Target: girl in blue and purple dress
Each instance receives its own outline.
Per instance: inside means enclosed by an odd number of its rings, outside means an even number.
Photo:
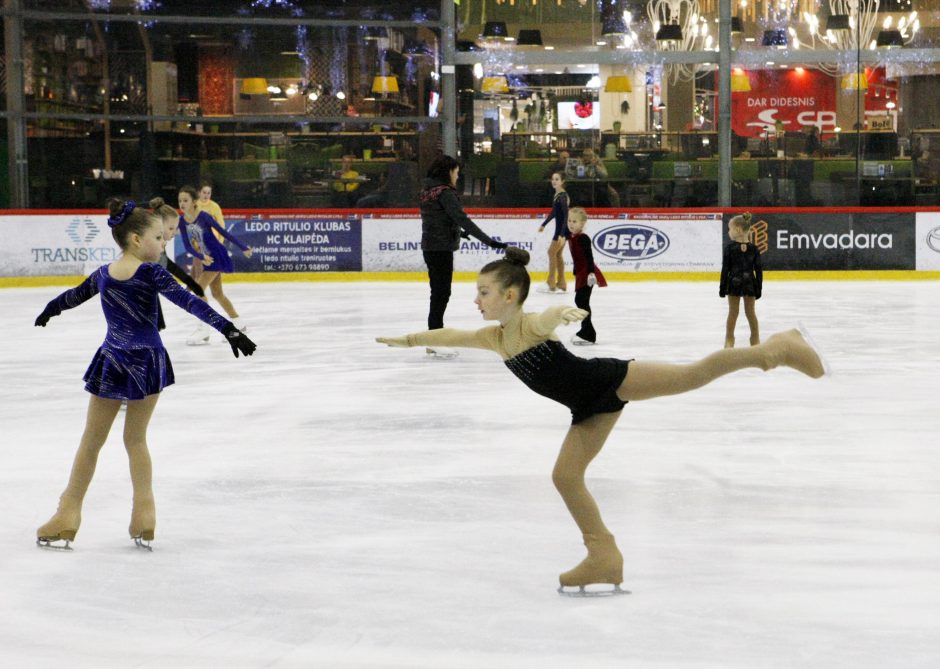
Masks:
[[[197,209],[198,193],[193,186],[183,186],[178,193],[178,203],[182,213],[179,226],[183,243],[186,251],[202,262],[202,273],[196,278],[204,290],[209,288],[213,297],[240,330],[247,330],[233,304],[224,294],[222,284],[222,275],[234,272],[232,261],[226,249],[213,232],[217,232],[241,249],[246,257],[251,257],[252,249],[244,244],[233,235],[222,228],[209,213]],[[189,337],[188,344],[195,345],[208,343],[210,330],[201,327]]]
[[[567,289],[564,265],[563,251],[570,236],[567,225],[570,198],[565,190],[565,174],[559,171],[551,174],[551,183],[555,193],[550,213],[538,229],[540,233],[544,231],[547,224],[554,219],[555,227],[548,250],[549,268],[546,286],[538,288],[538,292],[555,293],[564,293]]]
[[[221,332],[230,344],[236,357],[253,353],[256,345],[231,323],[213,310],[202,300],[183,289],[158,262],[165,245],[161,218],[131,202],[111,200],[108,222],[115,240],[124,252],[119,260],[95,270],[80,286],[66,291],[50,302],[34,323],[44,328],[52,317],[81,304],[98,294],[107,323],[107,334],[84,376],[86,390],[91,393],[85,428],[66,489],[62,494],[56,514],[36,532],[39,546],[68,547],[79,529],[82,503],[94,473],[98,456],[122,403],[127,402],[124,441],[129,459],[133,491],[133,505],[129,532],[137,545],[149,548],[155,529],[155,509],[151,481],[151,462],[146,440],[147,428],[161,390],[174,382],[173,369],[160,337],[157,324],[159,293]]]

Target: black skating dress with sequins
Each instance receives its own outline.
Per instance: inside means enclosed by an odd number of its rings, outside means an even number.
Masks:
[[[610,413],[620,411],[627,402],[618,397],[617,391],[625,379],[630,361],[611,358],[582,358],[571,353],[558,339],[553,330],[561,323],[560,313],[568,307],[553,307],[540,314],[520,313],[503,326],[493,326],[474,331],[443,329],[408,335],[408,344],[412,346],[444,346],[481,348],[495,351],[502,356],[508,369],[527,386],[538,394],[563,404],[572,412],[572,424],[577,424],[598,413]]]

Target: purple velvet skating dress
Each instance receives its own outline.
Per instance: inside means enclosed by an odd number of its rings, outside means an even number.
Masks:
[[[179,227],[182,233],[181,240],[187,252],[197,258],[203,259],[206,252],[213,259],[212,265],[203,265],[203,271],[230,273],[234,271],[232,261],[227,251],[212,231],[218,231],[223,237],[237,246],[243,251],[247,251],[248,247],[230,233],[222,228],[206,211],[200,211],[192,223],[187,222],[184,216],[179,217]]]
[[[111,277],[107,265],[95,270],[82,284],[59,295],[49,305],[58,311],[76,307],[99,293],[108,328],[104,342],[96,353],[84,376],[86,390],[97,396],[110,399],[137,400],[156,393],[174,382],[174,374],[168,354],[164,347],[157,328],[158,298],[160,294],[221,332],[229,322],[200,299],[182,288],[165,269],[155,263],[142,263],[130,279],[118,280]]]

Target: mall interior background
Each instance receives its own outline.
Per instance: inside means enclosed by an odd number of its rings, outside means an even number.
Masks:
[[[218,201],[228,208],[413,207],[427,165],[442,149],[459,155],[465,204],[486,207],[546,207],[552,201],[548,178],[553,169],[568,167],[574,203],[597,207],[796,206],[934,206],[940,199],[940,52],[937,48],[940,0],[804,0],[787,2],[690,0],[463,0],[459,5],[421,0],[395,2],[252,0],[193,3],[170,0],[6,0],[3,7],[3,93],[0,97],[0,208],[98,208],[109,195],[174,198],[179,186],[212,180]],[[577,171],[586,149],[600,158],[602,171]]]

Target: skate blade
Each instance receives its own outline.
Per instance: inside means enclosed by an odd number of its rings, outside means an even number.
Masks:
[[[455,351],[451,353],[441,353],[433,349],[427,348],[426,353],[429,358],[437,360],[449,360],[454,359],[458,357],[458,352]]]
[[[614,584],[613,588],[605,587],[602,589],[586,589],[595,585],[583,586],[559,586],[557,591],[559,595],[569,597],[584,598],[605,597],[631,594],[630,591],[622,589],[619,584]],[[607,586],[613,584],[595,584],[600,587]],[[576,588],[578,589],[567,589],[565,588]]]
[[[153,549],[149,541],[142,538],[143,537],[137,536],[139,537],[133,537],[134,542],[136,547],[153,553]]]
[[[200,346],[209,345],[210,341],[208,336],[203,339],[189,339],[185,342],[187,346]]]
[[[823,367],[823,377],[827,377],[833,374],[832,368],[822,353],[820,348],[815,341],[804,324],[802,322],[798,322],[798,330],[809,345],[818,356]]]
[[[36,543],[38,547],[49,550],[70,551],[74,550],[70,546],[70,540],[66,539],[37,538]],[[64,541],[64,544],[55,543],[60,541]]]

